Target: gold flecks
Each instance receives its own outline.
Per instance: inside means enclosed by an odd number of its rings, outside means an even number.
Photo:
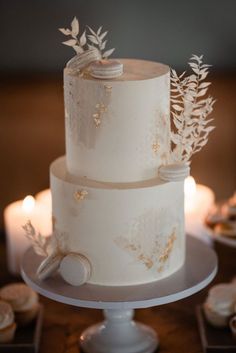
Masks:
[[[108,96],[109,95],[112,93],[112,86],[108,85],[104,85],[105,92]]]
[[[102,119],[102,115],[107,112],[107,108],[103,102],[99,103],[98,103],[95,105],[96,111],[92,116],[94,121],[95,126],[98,127],[101,125]]]
[[[84,200],[87,195],[88,195],[88,191],[86,190],[78,190],[80,191],[76,191],[74,194],[74,198],[78,201]]]
[[[163,265],[159,267],[158,268],[157,270],[159,274],[160,273],[163,271],[164,267]]]
[[[152,149],[155,154],[157,153],[160,147],[160,144],[157,142],[156,142],[152,144]]]
[[[159,258],[159,262],[161,263],[165,263],[169,257],[170,254],[173,248],[174,241],[176,240],[176,234],[175,229],[174,229],[170,236],[162,253]]]
[[[152,268],[153,267],[153,263],[152,259],[147,257],[143,254],[142,254],[137,258],[142,261],[148,269]]]
[[[101,119],[99,118],[94,118],[94,121],[96,128],[100,126],[101,124]]]

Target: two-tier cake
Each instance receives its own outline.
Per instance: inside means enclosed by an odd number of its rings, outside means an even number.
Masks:
[[[88,283],[113,286],[139,284],[156,281],[172,274],[182,266],[185,260],[184,201],[184,178],[189,174],[189,160],[192,154],[196,152],[205,144],[212,127],[207,125],[206,116],[211,112],[214,101],[209,97],[204,100],[199,98],[206,93],[208,83],[202,82],[208,73],[208,65],[202,64],[202,57],[193,56],[191,66],[193,72],[189,77],[178,76],[173,69],[171,77],[173,94],[170,98],[170,67],[159,63],[141,60],[127,59],[112,60],[107,58],[113,50],[104,51],[104,39],[106,32],[102,33],[101,28],[96,32],[88,27],[89,34],[84,33],[78,38],[79,28],[78,21],[74,18],[71,29],[60,29],[65,35],[73,37],[64,43],[74,48],[78,54],[67,65],[64,71],[65,123],[66,131],[66,156],[61,157],[52,163],[50,170],[54,232],[49,243],[44,245],[45,258],[38,271],[39,277],[43,279],[57,270],[67,282],[73,285]],[[32,233],[33,226],[30,222],[25,226],[26,232]],[[170,117],[170,99],[172,103],[172,123]]]

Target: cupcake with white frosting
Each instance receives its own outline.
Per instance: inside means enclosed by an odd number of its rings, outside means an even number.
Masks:
[[[36,317],[39,307],[38,297],[37,293],[33,291],[30,287],[22,283],[16,283],[10,284],[5,286],[0,289],[0,298],[10,304],[14,310],[16,322],[21,326],[25,325],[29,323]]]
[[[216,327],[224,327],[228,326],[230,317],[234,314],[236,299],[236,290],[235,285],[231,283],[227,284],[222,283],[214,286],[209,290],[208,296],[203,306],[206,319],[211,324]]]
[[[10,343],[14,338],[14,336],[16,328],[16,324],[14,318],[14,313],[12,308],[10,304],[6,302],[2,301],[0,301],[0,343]]]

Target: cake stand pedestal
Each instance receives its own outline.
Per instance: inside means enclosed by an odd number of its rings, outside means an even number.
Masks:
[[[35,255],[33,249],[29,249],[25,255],[22,264],[22,274],[23,278],[28,285],[40,294],[56,301],[80,307],[84,307],[100,309],[104,309],[105,321],[96,325],[90,327],[82,333],[80,340],[80,344],[84,352],[89,353],[153,353],[158,346],[158,340],[155,331],[148,327],[132,320],[134,308],[145,308],[164,304],[176,301],[189,296],[201,290],[211,282],[217,271],[217,257],[213,250],[197,239],[187,236],[187,242],[186,261],[182,268],[171,276],[162,280],[143,285],[123,286],[112,287],[87,284],[77,287],[71,286],[63,281],[59,275],[57,275],[44,281],[40,281],[36,275],[36,271],[42,259],[40,256]]]

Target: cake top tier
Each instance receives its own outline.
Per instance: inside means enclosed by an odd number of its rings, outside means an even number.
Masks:
[[[119,61],[123,66],[123,74],[115,78],[109,79],[109,81],[136,81],[153,79],[164,75],[169,72],[169,66],[159,63],[150,61],[133,59],[119,59]],[[98,80],[93,77],[89,74],[89,71],[84,71],[82,78],[92,80]],[[66,73],[70,75],[76,75],[74,76],[80,75],[80,73],[69,68],[65,68]],[[105,65],[109,60],[100,60],[101,66]]]
[[[116,49],[107,47],[107,32],[101,25],[96,31],[87,25],[81,34],[78,18],[74,17],[71,23],[71,28],[58,28],[68,38],[63,44],[73,48],[76,54],[67,64],[64,74],[64,85],[65,99],[67,166],[72,174],[81,175],[97,180],[115,182],[146,180],[159,175],[163,179],[168,181],[184,177],[189,167],[192,155],[200,151],[206,145],[210,132],[215,128],[209,123],[213,120],[207,116],[212,112],[215,101],[207,92],[211,82],[204,82],[208,75],[210,65],[203,63],[203,55],[192,55],[189,64],[191,71],[189,75],[186,71],[179,75],[174,70],[163,64],[141,60],[125,59],[118,60],[108,59]],[[97,166],[96,171],[92,171],[91,166]],[[112,172],[108,173],[109,168]]]

